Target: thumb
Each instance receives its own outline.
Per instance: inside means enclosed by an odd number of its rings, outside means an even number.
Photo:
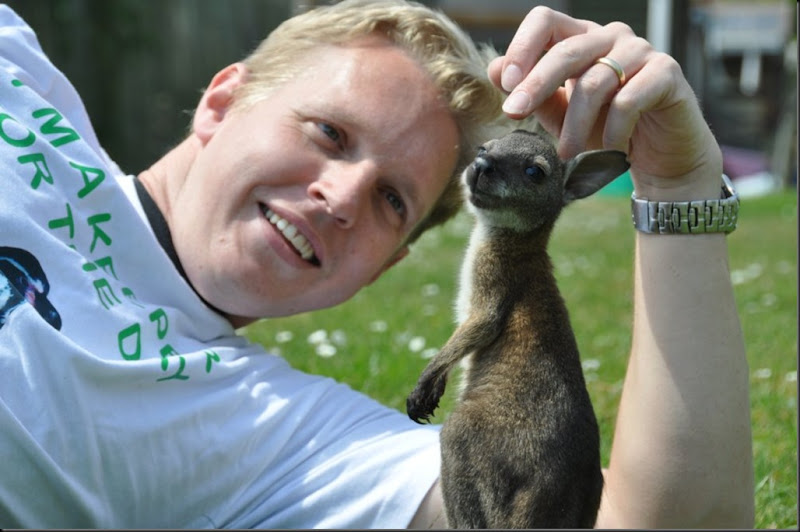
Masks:
[[[491,60],[488,66],[487,70],[487,74],[489,79],[494,85],[502,90],[501,81],[502,70],[504,62],[504,56],[498,56]]]

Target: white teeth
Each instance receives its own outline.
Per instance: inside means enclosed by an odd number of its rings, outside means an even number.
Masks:
[[[312,246],[304,236],[298,232],[297,228],[270,210],[265,208],[264,213],[269,222],[279,229],[284,236],[296,249],[304,260],[309,260],[313,258],[314,254]]]

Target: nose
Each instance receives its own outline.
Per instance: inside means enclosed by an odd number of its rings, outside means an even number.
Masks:
[[[308,192],[313,200],[322,204],[328,214],[332,216],[340,227],[347,228],[353,227],[368,204],[370,195],[375,188],[378,173],[376,166],[369,161],[350,162],[346,161],[331,161],[317,179],[309,185]]]
[[[489,173],[493,170],[494,164],[494,160],[490,157],[486,155],[481,155],[476,157],[473,163],[476,172],[481,173]]]
[[[466,175],[466,183],[470,190],[474,192],[481,177],[492,174],[494,167],[494,161],[489,155],[479,155],[474,160]],[[484,181],[486,180],[485,176]]]

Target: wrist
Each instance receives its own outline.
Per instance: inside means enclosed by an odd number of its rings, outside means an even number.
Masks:
[[[711,199],[719,196],[721,170],[721,164],[719,170],[715,171],[707,170],[703,171],[701,175],[693,175],[680,178],[659,178],[655,177],[637,178],[631,173],[634,186],[634,195],[638,198],[653,201],[686,201],[694,199]]]
[[[720,185],[720,177],[723,171],[722,153],[713,137],[705,150],[695,159],[696,163],[687,169],[680,159],[676,158],[675,167],[663,167],[658,169],[658,173],[648,171],[647,165],[634,165],[631,169],[631,175],[634,186],[634,193],[636,197],[653,201],[685,201],[697,199],[709,199],[718,197]]]
[[[732,183],[726,175],[721,174],[719,194],[716,198],[697,198],[689,200],[652,200],[648,198],[638,198],[635,192],[631,199],[632,219],[634,227],[640,232],[662,234],[682,234],[729,233],[736,229],[738,218],[739,200]]]

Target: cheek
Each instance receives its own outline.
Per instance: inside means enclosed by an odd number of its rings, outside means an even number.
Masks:
[[[379,278],[395,261],[397,249],[401,242],[394,233],[382,235],[374,231],[370,231],[368,235],[361,239],[357,247],[348,254],[348,267],[343,268],[343,277],[342,284],[350,289],[353,294],[363,287],[370,284]]]

